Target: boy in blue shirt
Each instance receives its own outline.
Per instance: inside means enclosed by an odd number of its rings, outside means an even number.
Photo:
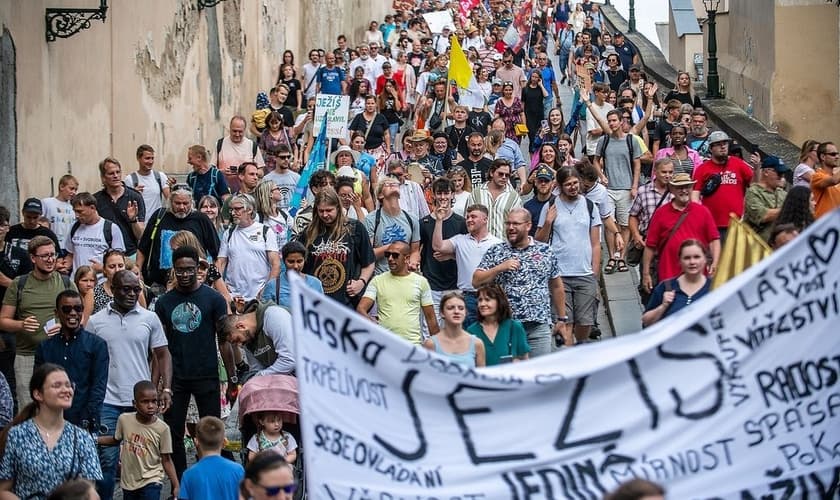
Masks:
[[[184,472],[180,485],[179,500],[199,500],[211,498],[221,500],[239,500],[239,484],[244,476],[244,469],[240,464],[222,457],[221,452],[225,438],[225,426],[221,419],[211,416],[202,417],[196,427],[196,445],[201,457],[199,461]]]

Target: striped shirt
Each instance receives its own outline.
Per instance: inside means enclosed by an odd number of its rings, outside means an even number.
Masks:
[[[509,183],[506,186],[505,190],[494,199],[488,187],[490,180],[481,186],[476,190],[472,192],[471,198],[469,204],[479,204],[487,207],[489,212],[488,223],[488,232],[499,239],[506,240],[505,222],[507,215],[512,209],[522,207],[522,200],[518,194]]]
[[[629,211],[629,215],[637,217],[639,222],[639,231],[642,235],[646,235],[649,224],[654,212],[657,208],[667,204],[671,201],[672,197],[666,185],[665,190],[665,198],[663,199],[663,193],[657,192],[654,188],[656,182],[652,181],[640,187]]]

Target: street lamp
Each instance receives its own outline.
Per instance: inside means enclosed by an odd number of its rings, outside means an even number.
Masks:
[[[717,65],[716,18],[717,10],[721,0],[702,0],[707,13],[707,20],[709,28],[708,33],[708,46],[707,50],[708,54],[707,85],[707,98],[721,98],[720,91],[720,84]]]
[[[629,13],[628,28],[628,32],[635,32],[636,28],[635,9],[635,0],[629,0]]]

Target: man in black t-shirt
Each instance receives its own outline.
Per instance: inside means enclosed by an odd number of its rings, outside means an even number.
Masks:
[[[172,407],[163,417],[170,428],[173,448],[172,459],[179,479],[186,468],[186,457],[184,445],[184,429],[190,397],[194,396],[200,417],[209,416],[220,417],[220,389],[216,348],[217,342],[216,323],[227,314],[227,306],[221,294],[198,281],[197,274],[199,259],[198,251],[191,247],[180,247],[173,252],[175,288],[159,297],[154,308],[164,328],[172,361]],[[236,373],[231,346],[226,342],[218,345],[228,374]],[[227,390],[230,396],[238,383],[236,376],[229,376]]]
[[[436,215],[431,214],[422,218],[420,222],[421,269],[423,276],[427,278],[431,289],[436,317],[440,320],[439,306],[441,297],[448,291],[457,290],[457,268],[455,259],[441,261],[437,260],[432,244],[432,240],[436,221]],[[452,181],[445,178],[438,178],[433,182],[432,187],[436,212],[441,212],[443,219],[443,239],[448,239],[457,234],[467,234],[465,219],[461,216],[456,214],[452,211],[453,191]]]
[[[473,190],[477,189],[486,182],[487,172],[492,162],[489,158],[484,157],[485,146],[483,136],[478,132],[473,132],[468,136],[467,140],[469,151],[469,156],[457,164],[459,166],[465,169],[469,178]]]
[[[28,198],[25,201],[21,210],[22,214],[22,218],[20,223],[10,227],[8,232],[5,237],[5,242],[11,247],[18,248],[28,254],[28,244],[30,240],[36,236],[45,236],[53,240],[57,248],[61,248],[56,236],[51,230],[40,225],[39,220],[43,213],[43,209],[41,201],[36,198]]]

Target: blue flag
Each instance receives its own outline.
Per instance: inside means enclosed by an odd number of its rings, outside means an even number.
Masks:
[[[306,165],[295,188],[289,207],[289,211],[292,216],[295,216],[299,209],[302,201],[305,197],[309,184],[310,179],[314,172],[324,167],[326,160],[326,148],[327,140],[326,136],[327,122],[326,116],[322,122],[321,130],[315,140]]]

